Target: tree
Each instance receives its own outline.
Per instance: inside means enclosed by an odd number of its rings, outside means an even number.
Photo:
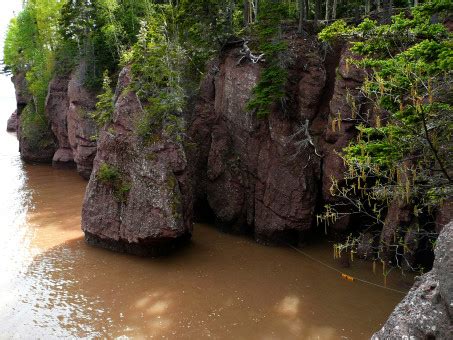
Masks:
[[[360,93],[366,101],[362,106],[367,111],[353,110],[359,137],[343,150],[342,157],[348,169],[344,176],[346,183],[335,182],[331,192],[336,195],[356,213],[369,223],[364,230],[381,230],[386,212],[393,201],[405,202],[412,209],[415,222],[407,229],[399,230],[391,247],[395,249],[395,263],[405,258],[406,245],[403,240],[409,231],[419,240],[433,235],[430,213],[445,200],[453,197],[453,107],[451,103],[453,59],[451,35],[443,25],[431,21],[432,15],[445,16],[453,9],[453,4],[442,1],[436,1],[414,8],[410,17],[401,14],[393,16],[391,24],[378,25],[375,21],[366,19],[356,27],[349,27],[342,21],[338,21],[320,33],[320,39],[327,41],[340,37],[353,41],[351,49],[363,58],[349,61],[369,72]],[[339,212],[334,206],[328,206],[325,213],[319,217],[324,221],[340,218]]]

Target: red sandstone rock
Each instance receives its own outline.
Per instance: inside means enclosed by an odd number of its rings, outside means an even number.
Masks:
[[[95,110],[96,96],[84,87],[85,62],[81,62],[78,68],[71,74],[68,86],[68,94],[69,107],[67,111],[67,120],[68,140],[74,156],[74,160],[77,166],[77,170],[80,175],[88,180],[92,170],[94,158],[96,154],[97,144],[95,140],[97,133],[96,124],[90,116],[91,112]]]
[[[18,123],[17,110],[13,112],[7,122],[7,131],[10,132],[16,132],[17,130]]]
[[[45,112],[51,125],[52,130],[58,142],[58,149],[55,153],[52,160],[54,166],[59,167],[71,167],[75,165],[71,147],[68,138],[68,132],[67,115],[69,106],[68,91],[68,87],[69,77],[57,77],[59,76],[53,78],[49,85],[48,94],[46,100]]]
[[[437,212],[435,221],[436,227],[436,232],[440,233],[444,227],[446,225],[451,221],[453,221],[453,199],[449,199],[444,202],[439,208]]]
[[[88,243],[115,250],[128,252],[141,255],[159,255],[170,250],[190,237],[192,230],[192,194],[185,153],[181,143],[175,141],[162,130],[156,133],[154,142],[146,143],[138,137],[135,131],[137,122],[143,117],[144,112],[140,101],[133,91],[123,91],[130,82],[129,69],[125,68],[120,75],[118,83],[119,94],[115,104],[115,111],[112,123],[108,124],[100,133],[98,150],[94,163],[93,171],[87,188],[82,211],[82,228]],[[118,173],[117,183],[107,183],[100,180],[99,173],[101,166],[108,167]],[[118,185],[124,189],[123,197],[118,197]]]
[[[249,112],[244,108],[251,96],[251,92],[259,78],[260,68],[259,64],[245,63],[237,64],[238,57],[236,48],[226,53],[217,69],[214,82],[211,75],[208,84],[203,84],[201,96],[203,104],[196,106],[197,111],[189,132],[192,139],[203,152],[198,152],[199,158],[193,161],[199,165],[198,171],[206,171],[206,194],[209,205],[214,213],[218,225],[229,230],[254,233],[256,240],[266,243],[275,242],[294,234],[296,239],[299,232],[306,230],[312,226],[317,195],[317,181],[319,177],[320,160],[315,154],[313,146],[299,147],[295,144],[307,136],[301,131],[301,125],[316,112],[315,103],[325,82],[325,72],[321,61],[315,66],[313,61],[308,71],[300,70],[295,94],[298,116],[294,120],[287,117],[276,107],[268,118],[258,119],[253,112]],[[203,158],[204,150],[208,150],[208,159]],[[199,132],[194,126],[203,127],[203,133]],[[307,79],[308,87],[304,84],[303,79]]]
[[[19,149],[21,157],[24,161],[31,163],[50,163],[56,148],[54,137],[49,127],[36,126],[33,122],[24,123],[22,113],[26,106],[32,101],[32,97],[28,91],[26,78],[24,72],[19,72],[12,77],[12,81],[14,85],[15,89],[17,108],[17,137],[19,141]]]

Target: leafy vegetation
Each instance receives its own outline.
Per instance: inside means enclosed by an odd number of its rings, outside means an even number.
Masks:
[[[109,76],[107,71],[104,72],[104,77],[102,89],[102,93],[97,96],[96,111],[92,112],[91,116],[97,123],[98,127],[102,127],[111,121],[114,110],[113,93],[111,86],[111,80]]]
[[[353,110],[358,132],[357,140],[346,147],[341,155],[346,165],[345,184],[335,182],[331,192],[369,219],[371,227],[382,227],[386,211],[392,203],[403,204],[411,208],[416,219],[415,233],[419,239],[432,236],[432,226],[426,216],[453,194],[452,168],[453,164],[453,116],[451,79],[453,67],[452,36],[443,25],[432,21],[433,13],[440,18],[452,12],[453,4],[446,1],[434,1],[422,6],[414,8],[411,17],[402,13],[392,17],[391,23],[380,25],[375,21],[367,19],[357,26],[348,26],[344,21],[338,21],[321,32],[319,37],[327,42],[336,39],[352,40],[352,50],[363,58],[348,61],[367,71],[367,76],[361,90],[368,111]],[[341,216],[335,206],[328,206],[320,220],[335,220]],[[379,248],[392,246],[405,249],[404,239],[395,235],[395,244],[381,244]],[[402,236],[409,230],[401,230]]]
[[[261,118],[266,117],[270,112],[272,104],[277,103],[285,98],[285,94],[284,87],[287,80],[287,76],[286,66],[284,60],[284,53],[287,49],[286,43],[282,40],[281,26],[281,22],[285,14],[285,8],[281,3],[265,3],[260,15],[257,17],[257,22],[254,26],[255,33],[258,37],[258,49],[262,52],[266,59],[266,66],[262,72],[258,83],[253,90],[252,97],[248,103],[247,108],[256,112],[257,116]]]
[[[105,185],[111,187],[113,194],[115,198],[118,202],[126,202],[127,198],[127,195],[130,190],[130,184],[123,179],[121,174],[119,170],[115,167],[111,165],[103,162],[100,166],[96,175],[99,181]]]
[[[132,82],[129,88],[138,95],[145,113],[137,128],[137,133],[145,143],[151,143],[165,136],[179,142],[184,140],[185,122],[182,116],[190,97],[197,92],[207,61],[216,56],[231,41],[246,41],[260,56],[264,66],[247,108],[259,117],[267,117],[274,106],[284,102],[287,78],[287,48],[282,34],[289,27],[296,28],[303,35],[307,27],[320,31],[319,38],[327,43],[335,40],[352,41],[352,50],[363,59],[348,61],[368,72],[360,94],[367,100],[360,108],[352,105],[358,138],[342,151],[342,156],[347,167],[346,182],[335,182],[331,192],[366,217],[370,228],[381,228],[391,202],[400,201],[412,208],[415,216],[419,217],[417,233],[431,234],[425,217],[443,201],[452,196],[452,132],[451,73],[453,62],[451,35],[441,23],[442,16],[452,11],[451,1],[371,0],[155,0],[26,0],[22,11],[10,23],[4,50],[4,72],[25,74],[32,100],[24,112],[22,130],[37,145],[47,142],[44,108],[49,81],[55,75],[68,75],[82,60],[85,67],[84,85],[99,94],[96,109],[92,116],[101,128],[111,120],[114,107],[111,82],[125,65],[131,68]],[[105,164],[101,166],[98,176],[101,182],[110,184],[121,202],[129,189],[116,169]],[[328,206],[322,220],[331,222],[342,214],[333,206]]]

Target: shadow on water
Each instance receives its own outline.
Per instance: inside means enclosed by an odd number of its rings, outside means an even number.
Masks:
[[[196,225],[192,241],[189,246],[169,257],[156,259],[142,258],[115,253],[87,246],[80,228],[80,212],[86,183],[74,171],[56,170],[48,166],[23,166],[16,151],[0,155],[0,167],[5,169],[5,176],[0,180],[9,189],[4,191],[8,196],[0,195],[4,216],[4,247],[0,249],[0,323],[2,327],[1,337],[35,338],[82,337],[115,337],[124,336],[140,338],[147,336],[199,339],[211,337],[225,339],[302,339],[309,338],[336,339],[342,336],[352,339],[368,338],[378,328],[401,298],[400,294],[361,284],[344,281],[334,272],[287,248],[261,246],[246,238],[221,233],[206,225]],[[331,260],[331,246],[320,243],[304,248],[310,255],[327,262]],[[376,281],[369,264],[355,261],[350,273]]]
[[[81,238],[71,240],[49,249],[35,257],[24,275],[20,310],[27,315],[21,315],[22,330],[39,328],[44,335],[87,337],[100,336],[164,336],[182,338],[206,337],[256,339],[270,338],[282,339],[319,337],[323,339],[334,339],[341,335],[358,339],[369,336],[383,321],[401,296],[390,292],[342,281],[335,275],[287,249],[263,247],[234,236],[221,234],[204,225],[197,225],[193,242],[186,248],[168,258],[150,259],[118,254],[87,246]]]

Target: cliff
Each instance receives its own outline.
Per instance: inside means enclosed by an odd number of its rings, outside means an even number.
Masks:
[[[96,99],[95,93],[86,89],[83,78],[84,70],[83,60],[71,74],[64,76],[55,76],[49,84],[44,111],[44,117],[34,114],[28,110],[35,110],[33,106],[34,101],[28,90],[26,79],[23,73],[16,74],[12,79],[16,94],[17,109],[8,122],[8,131],[17,130],[21,158],[30,163],[38,162],[51,163],[57,167],[75,167],[82,177],[89,179],[91,173],[93,161],[96,153],[96,142],[94,138],[97,133],[96,124],[89,114],[95,109]]]
[[[83,209],[82,224],[88,241],[108,248],[142,254],[159,254],[190,237],[194,219],[210,217],[221,230],[253,235],[257,242],[265,244],[287,242],[296,244],[303,241],[307,233],[317,227],[315,217],[325,204],[334,204],[340,201],[329,192],[333,181],[343,182],[344,164],[338,153],[356,136],[355,115],[365,113],[367,109],[359,90],[365,75],[347,60],[355,57],[346,45],[326,50],[315,37],[302,37],[290,32],[285,34],[287,43],[288,75],[284,101],[273,105],[267,117],[259,118],[246,108],[265,64],[251,62],[241,54],[242,43],[227,46],[217,59],[210,62],[198,93],[190,98],[188,107],[181,117],[184,127],[181,139],[173,138],[165,121],[146,142],[136,131],[147,117],[146,103],[142,103],[133,90],[130,67],[120,73],[114,99],[115,108],[111,121],[99,131],[91,117],[96,105],[97,95],[84,86],[85,62],[80,60],[77,68],[65,76],[55,76],[50,83],[45,108],[48,123],[31,147],[30,139],[23,133],[23,113],[32,100],[23,73],[14,76],[17,100],[18,134],[22,158],[28,161],[52,161],[56,167],[76,167],[79,174],[89,181]],[[415,264],[419,244],[407,227],[417,223],[411,213],[411,207],[394,202],[390,206],[383,230],[374,235],[365,234],[358,248],[360,257],[372,257],[372,248],[398,235],[405,240],[410,251],[407,256],[410,265]],[[351,219],[348,205],[344,205],[339,218],[328,227],[341,233],[347,233],[359,222]],[[381,258],[391,259],[396,249],[381,248]],[[355,113],[352,106],[360,108]]]
[[[435,251],[435,259],[433,269],[429,272],[418,278],[412,288],[406,296],[398,305],[392,313],[382,329],[373,335],[372,339],[376,340],[383,339],[449,339],[453,333],[453,325],[452,321],[453,309],[453,222],[451,222],[444,227],[437,240]]]

